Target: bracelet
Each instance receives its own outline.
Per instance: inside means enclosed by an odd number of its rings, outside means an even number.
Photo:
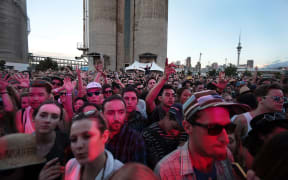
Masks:
[[[72,93],[68,94],[70,93],[67,93],[66,96],[72,96]]]
[[[8,92],[6,91],[4,92],[0,92],[1,96],[3,94],[8,94]]]

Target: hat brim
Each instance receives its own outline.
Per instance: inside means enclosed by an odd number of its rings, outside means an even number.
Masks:
[[[247,112],[251,110],[249,106],[244,104],[235,103],[221,102],[214,102],[216,103],[211,103],[204,106],[200,107],[198,111],[201,110],[208,109],[206,108],[213,107],[223,107],[227,109],[228,109],[230,116],[232,116],[236,114],[241,114]]]

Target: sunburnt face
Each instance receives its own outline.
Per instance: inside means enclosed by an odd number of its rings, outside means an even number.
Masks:
[[[29,101],[32,108],[35,109],[41,104],[49,98],[49,95],[44,87],[30,87],[29,90]]]
[[[120,132],[121,128],[123,125],[125,121],[126,113],[126,109],[124,103],[120,100],[113,100],[111,101],[106,103],[104,109],[104,116],[108,124],[109,128],[110,131],[119,132]]]
[[[192,128],[192,132],[190,132],[189,137],[190,141],[194,146],[196,151],[203,156],[221,160],[225,159],[227,155],[227,146],[229,142],[228,136],[226,130],[222,129],[221,133],[217,135],[209,135],[207,129],[199,126],[193,125]],[[200,118],[195,121],[197,122],[206,125],[213,124],[226,125],[230,123],[231,123],[228,110],[222,107],[213,107],[202,110],[200,113]]]

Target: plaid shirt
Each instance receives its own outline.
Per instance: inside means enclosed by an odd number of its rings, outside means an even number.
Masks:
[[[146,164],[146,152],[144,140],[142,136],[137,132],[126,125],[123,125],[119,133],[117,134],[111,139],[106,144],[106,149],[110,151],[116,159],[117,159],[124,163],[131,162],[137,162],[141,163]]]
[[[188,146],[188,142],[187,141],[184,145],[166,156],[156,165],[155,172],[162,180],[173,180],[171,179],[180,180],[197,180],[196,175],[194,172],[193,165],[189,156]],[[223,161],[216,161],[215,163],[217,174],[217,180],[233,180],[234,178],[233,174],[232,173],[232,168],[230,163],[227,159]]]

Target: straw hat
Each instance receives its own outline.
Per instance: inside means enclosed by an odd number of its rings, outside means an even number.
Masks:
[[[246,87],[248,86],[244,86],[240,88],[239,93],[240,95],[246,93],[251,92],[250,88]]]
[[[35,136],[28,134],[24,134],[18,133],[16,134],[12,134],[4,136],[0,138],[0,170],[7,170],[21,167],[43,163],[47,160],[36,155],[37,151]]]

